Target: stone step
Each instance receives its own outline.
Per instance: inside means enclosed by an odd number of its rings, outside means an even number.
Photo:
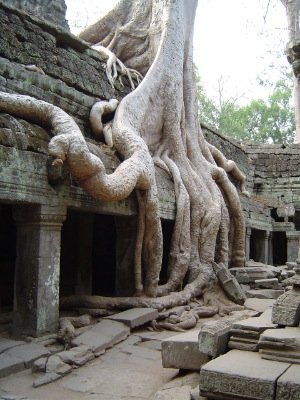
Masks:
[[[245,308],[257,311],[258,312],[263,312],[272,307],[275,302],[275,300],[273,299],[265,299],[251,298],[247,298],[244,304]]]
[[[106,319],[122,322],[128,326],[132,329],[143,325],[148,322],[155,320],[158,316],[159,315],[157,310],[152,308],[134,308],[106,317]]]
[[[162,363],[164,368],[172,368],[190,370],[199,370],[201,366],[209,360],[208,356],[200,352],[198,342],[199,330],[192,330],[185,333],[179,334],[171,337],[162,341],[161,345],[162,351]]]
[[[246,296],[249,298],[269,299],[276,299],[284,293],[284,290],[282,289],[251,289],[246,292]]]
[[[202,367],[200,373],[200,382],[199,386],[201,395],[209,398],[228,399],[267,400],[273,400],[275,397],[276,384],[277,380],[288,368],[290,364],[282,362],[277,362],[261,359],[258,353],[238,350],[233,350],[209,362]]]

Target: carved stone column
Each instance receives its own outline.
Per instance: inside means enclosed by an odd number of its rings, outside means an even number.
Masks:
[[[59,309],[59,286],[60,264],[61,227],[66,215],[66,207],[54,207],[42,205],[27,206],[21,205],[14,208],[14,216],[17,226],[17,240],[15,278],[14,312],[13,331],[16,336],[25,335],[39,336],[45,333],[56,331],[58,327]]]
[[[273,232],[269,232],[268,247],[268,264],[273,265]]]
[[[264,231],[263,242],[262,258],[262,262],[266,264],[268,264],[269,260],[269,245],[270,235],[270,231]]]
[[[247,227],[246,230],[246,234],[245,238],[246,242],[245,243],[245,252],[246,260],[247,262],[250,258],[250,242],[252,230],[250,227]]]

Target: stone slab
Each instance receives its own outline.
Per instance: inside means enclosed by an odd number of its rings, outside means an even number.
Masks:
[[[285,399],[294,400],[300,400],[300,365],[292,365],[285,371],[277,381],[276,400],[287,400]]]
[[[280,289],[251,289],[246,292],[246,296],[249,298],[268,299],[276,299],[284,293],[284,290]]]
[[[210,321],[204,324],[203,325],[199,333],[199,351],[207,356],[215,358],[217,356],[226,352],[229,338],[230,330],[235,322],[256,314],[248,310],[238,312],[233,315],[222,318],[216,321]]]
[[[287,328],[275,329],[277,330],[272,329],[264,331],[261,336],[260,339],[262,341],[268,340],[267,341],[279,342],[286,345],[290,345],[300,347],[300,328],[298,327],[285,327]]]
[[[244,304],[245,308],[253,310],[259,312],[263,312],[272,307],[275,302],[275,300],[271,299],[265,299],[251,298],[247,298]]]
[[[97,356],[101,354],[108,348],[125,339],[129,336],[130,332],[129,327],[124,324],[120,322],[109,320],[104,319],[87,331],[80,335],[72,341],[73,346],[77,346],[84,345],[90,348],[94,353]]]
[[[106,317],[106,319],[122,322],[131,328],[131,329],[136,327],[141,326],[148,322],[155,320],[158,316],[159,315],[157,310],[152,308],[132,308],[132,309]]]
[[[12,356],[4,354],[0,354],[0,378],[2,378],[14,373],[21,371],[25,368],[23,360],[19,358]]]
[[[234,329],[240,329],[251,330],[261,332],[267,329],[277,328],[277,325],[272,323],[271,321],[272,309],[268,309],[258,317],[256,317],[250,318],[235,322],[232,327]]]
[[[18,346],[26,343],[23,341],[17,341],[5,338],[0,338],[0,354],[11,348]]]
[[[9,349],[2,355],[8,355],[12,357],[15,357],[19,359],[24,363],[26,369],[27,368],[31,368],[33,362],[39,358],[50,355],[50,352],[43,346],[39,344],[33,343],[27,343]]]
[[[267,288],[265,289],[272,288],[277,288],[278,284],[278,279],[276,278],[271,278],[267,279],[261,279],[255,280],[255,287],[258,288]]]
[[[191,370],[199,370],[201,366],[209,360],[208,356],[200,352],[198,342],[199,330],[192,330],[185,333],[180,334],[164,340],[162,342],[162,363],[164,368],[171,368]]]
[[[215,397],[216,398],[266,400],[274,400],[277,379],[286,371],[290,364],[279,362],[273,362],[261,359],[258,353],[237,350],[233,350],[209,362],[202,367],[200,373],[200,392],[202,396]]]

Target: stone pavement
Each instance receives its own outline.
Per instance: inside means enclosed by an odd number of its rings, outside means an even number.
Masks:
[[[68,355],[72,358],[73,362],[68,374],[55,381],[35,388],[33,384],[47,375],[36,372],[32,373],[31,369],[20,371],[0,379],[0,400],[80,400],[165,400],[179,400],[190,399],[197,400],[201,399],[198,388],[199,378],[199,372],[185,372],[184,374],[177,369],[171,368],[163,368],[161,356],[161,341],[177,334],[176,332],[168,331],[156,332],[150,331],[144,326],[131,330],[130,336],[127,326],[136,324],[132,320],[121,332],[117,326],[115,334],[118,340],[103,351],[95,345],[94,356],[99,349],[98,356],[79,368],[82,358],[90,355],[84,351],[86,337],[85,332],[77,338],[79,346],[72,349],[73,353],[79,351],[78,357],[70,352],[60,352],[48,358],[47,365],[49,365],[51,375],[51,364],[48,360],[52,360],[54,365],[60,358],[68,364]],[[107,331],[107,323],[123,324],[119,322],[104,319],[89,331],[94,332],[102,325],[102,333],[111,341]],[[23,342],[17,343],[16,348],[28,345]],[[41,358],[36,364],[35,372],[39,369]],[[99,341],[103,343],[103,336],[98,335]],[[5,346],[10,347],[12,343],[7,341]],[[201,324],[209,319],[203,318]],[[193,390],[194,394],[189,393]]]

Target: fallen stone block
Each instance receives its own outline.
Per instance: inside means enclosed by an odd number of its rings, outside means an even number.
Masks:
[[[258,317],[248,318],[243,320],[235,321],[232,327],[234,329],[245,330],[243,329],[248,330],[261,332],[267,329],[277,328],[276,324],[272,323],[271,319],[272,313],[272,309],[268,309]]]
[[[300,400],[300,365],[292,365],[281,375],[277,382],[276,400]]]
[[[141,326],[148,322],[155,320],[158,316],[159,315],[157,310],[152,308],[133,308],[120,313],[119,313],[106,317],[106,319],[122,322],[131,328],[131,329],[136,327]]]
[[[256,315],[256,313],[252,311],[248,310],[237,312],[231,316],[224,317],[216,321],[211,321],[203,324],[199,333],[199,351],[204,354],[210,357],[214,358],[226,352],[228,348],[229,334],[234,322],[245,319],[245,318]]]
[[[32,371],[33,373],[38,372],[45,372],[46,370],[47,357],[43,357],[36,360],[35,360],[32,366]]]
[[[272,289],[276,289],[278,286],[278,279],[276,278],[272,278],[268,279],[259,279],[254,281],[255,287],[257,288]]]
[[[95,357],[89,346],[83,345],[76,347],[69,349],[69,350],[57,353],[57,356],[65,363],[71,365],[81,366],[91,360]]]
[[[46,373],[55,373],[59,375],[63,376],[70,372],[71,372],[72,368],[71,366],[65,363],[56,355],[53,355],[49,357],[46,364]]]
[[[236,399],[271,400],[275,399],[276,382],[279,377],[288,369],[289,363],[273,362],[261,359],[258,353],[237,350],[233,350],[209,362],[202,367],[200,373],[200,381],[199,386],[201,395],[208,398],[229,399]]]
[[[199,370],[201,366],[209,360],[208,356],[200,352],[198,344],[198,340],[199,330],[192,330],[185,333],[180,334],[169,338],[162,341],[162,350],[161,354],[162,358],[162,363],[164,368],[171,368],[193,370]]]

